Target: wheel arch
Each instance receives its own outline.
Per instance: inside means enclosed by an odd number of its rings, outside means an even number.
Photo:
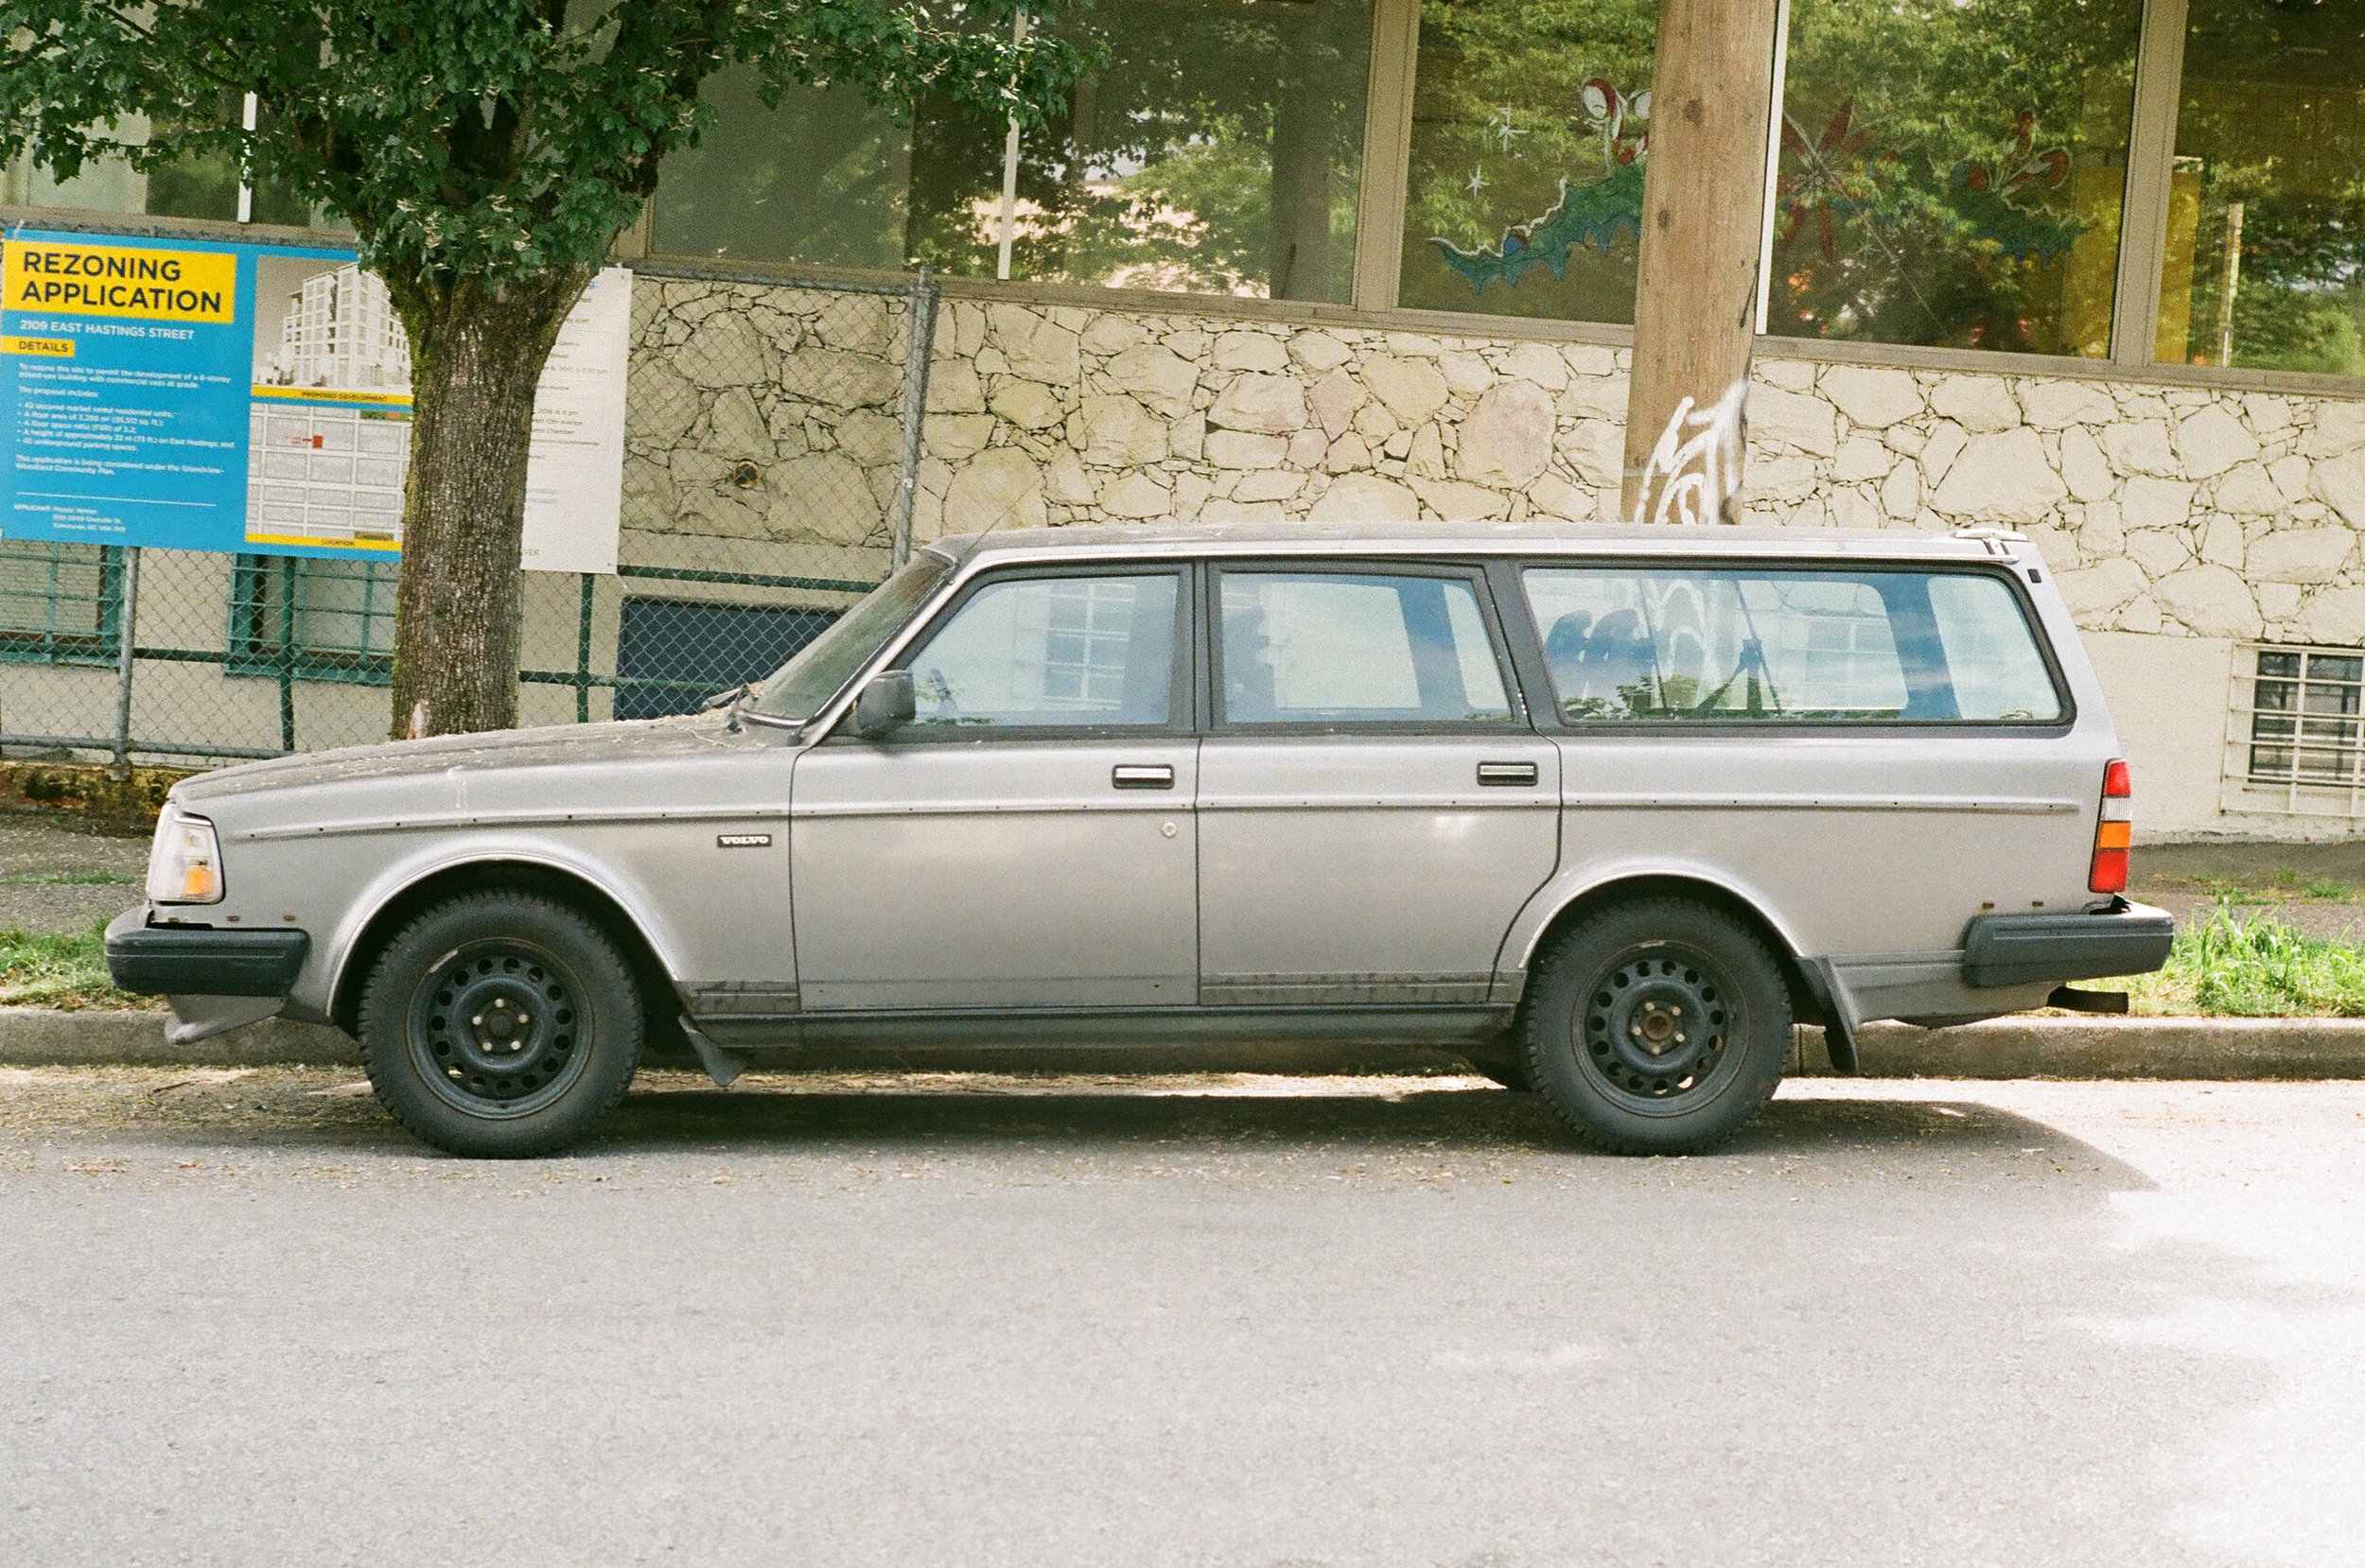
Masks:
[[[399,888],[374,911],[345,952],[332,994],[330,1020],[350,1035],[358,1032],[361,993],[380,954],[406,924],[422,912],[451,897],[486,891],[521,892],[551,897],[592,921],[623,953],[642,1001],[648,1037],[654,1045],[677,1029],[678,1003],[668,970],[643,929],[614,895],[576,870],[533,860],[490,856],[440,866]]]
[[[1525,1002],[1537,954],[1567,931],[1603,910],[1620,903],[1654,897],[1681,897],[1716,909],[1741,922],[1761,939],[1777,960],[1796,1022],[1826,1022],[1829,1012],[1823,984],[1794,941],[1757,901],[1730,886],[1696,874],[1668,871],[1618,874],[1567,895],[1520,950],[1521,1003]]]

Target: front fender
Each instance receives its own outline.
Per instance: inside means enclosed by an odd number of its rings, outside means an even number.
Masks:
[[[338,916],[329,932],[316,943],[315,957],[292,998],[305,1011],[325,1018],[347,979],[347,971],[360,941],[374,920],[394,902],[429,880],[456,870],[495,863],[525,864],[579,880],[612,902],[635,926],[669,976],[683,974],[684,938],[647,887],[628,870],[558,836],[531,830],[485,830],[456,838],[446,835],[412,845],[379,867]]]

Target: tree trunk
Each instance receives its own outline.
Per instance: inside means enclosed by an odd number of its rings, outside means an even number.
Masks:
[[[1768,142],[1776,5],[1773,0],[1662,0],[1656,46],[1622,491],[1623,514],[1635,521],[1737,521],[1744,434],[1743,410],[1753,337]]]
[[[391,731],[396,739],[503,728],[515,725],[521,602],[519,566],[528,458],[536,387],[559,328],[589,278],[582,270],[563,270],[491,290],[465,278],[429,295],[397,288],[395,298],[412,343],[413,409],[396,609]]]

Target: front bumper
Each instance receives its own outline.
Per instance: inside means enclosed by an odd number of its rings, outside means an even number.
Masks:
[[[2104,909],[2088,913],[1987,915],[1972,918],[1964,932],[1963,978],[1969,987],[1987,988],[2141,974],[2155,971],[2166,963],[2174,934],[2174,919],[2166,911],[2119,898]]]
[[[105,958],[114,984],[128,992],[179,997],[286,998],[293,986],[309,950],[309,933],[300,930],[233,930],[214,927],[150,924],[146,905],[128,910],[110,924],[105,934]]]

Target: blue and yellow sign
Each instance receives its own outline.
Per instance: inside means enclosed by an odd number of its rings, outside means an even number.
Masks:
[[[399,504],[409,429],[408,351],[376,285],[346,252],[17,230],[0,239],[0,537],[232,551],[263,546],[284,552],[326,555],[377,554],[398,548]]]

